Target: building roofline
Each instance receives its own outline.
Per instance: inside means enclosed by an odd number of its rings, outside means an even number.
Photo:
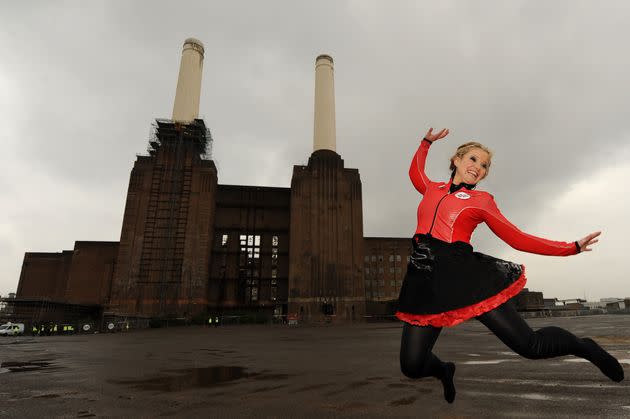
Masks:
[[[252,189],[264,189],[285,190],[291,190],[291,188],[289,187],[266,186],[247,185],[225,184],[217,184],[217,187],[237,188]]]

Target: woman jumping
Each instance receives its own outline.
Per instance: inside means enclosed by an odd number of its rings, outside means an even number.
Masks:
[[[522,290],[526,282],[524,266],[475,252],[469,242],[473,231],[480,222],[485,222],[496,235],[517,250],[544,255],[565,256],[593,250],[588,247],[596,243],[600,232],[594,232],[573,243],[547,240],[524,233],[508,221],[500,212],[491,193],[475,190],[475,186],[488,174],[493,153],[480,143],[470,142],[461,145],[451,159],[451,179],[447,182],[433,182],[425,174],[425,160],[432,143],[447,136],[449,131],[444,129],[434,135],[432,128],[426,134],[413,158],[409,172],[413,185],[423,196],[417,211],[418,224],[413,240],[413,251],[400,293],[397,317],[404,322],[400,355],[402,373],[410,378],[435,377],[442,381],[445,400],[452,404],[456,393],[453,381],[456,366],[450,362],[443,362],[431,351],[443,327],[451,327],[475,317],[510,348],[523,357],[537,359],[573,355],[590,361],[612,380],[618,382],[624,379],[624,371],[618,361],[591,339],[577,337],[566,330],[556,327],[544,327],[534,332],[519,315],[510,299]]]

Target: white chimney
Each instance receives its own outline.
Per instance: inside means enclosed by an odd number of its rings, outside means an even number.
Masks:
[[[336,151],[336,133],[335,112],[334,89],[334,77],[333,58],[327,55],[321,55],[316,58],[315,71],[315,95],[314,118],[314,151],[325,149]]]
[[[189,122],[198,118],[204,51],[204,47],[200,40],[189,38],[185,40],[183,48],[176,93],[173,110],[172,120],[182,122]]]

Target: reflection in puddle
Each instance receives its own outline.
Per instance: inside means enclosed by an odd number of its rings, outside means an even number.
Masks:
[[[207,388],[229,383],[244,378],[249,378],[255,380],[280,380],[288,378],[288,374],[247,373],[244,367],[230,366],[215,366],[213,367],[197,368],[174,370],[172,372],[178,375],[166,375],[156,376],[140,379],[112,380],[113,383],[127,385],[140,390],[168,392],[181,391],[193,388]]]
[[[40,361],[18,362],[4,362],[0,363],[0,373],[13,372],[22,372],[37,371],[46,368],[50,369],[49,367],[51,363],[47,361],[42,360]]]

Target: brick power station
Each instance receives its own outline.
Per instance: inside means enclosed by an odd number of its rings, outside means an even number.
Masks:
[[[263,313],[267,315],[296,315],[304,321],[347,321],[360,320],[367,314],[385,313],[385,304],[397,299],[411,249],[410,238],[363,237],[362,188],[359,170],[344,167],[344,161],[336,151],[336,143],[333,58],[324,54],[316,58],[315,69],[314,148],[306,166],[294,165],[290,188],[218,184],[219,174],[210,154],[212,143],[210,132],[198,115],[204,48],[200,41],[188,38],[184,44],[172,119],[157,119],[147,156],[138,156],[131,173],[119,242],[79,241],[72,250],[55,253],[25,253],[15,304],[22,313],[42,319],[105,315],[132,318],[192,318],[208,313]]]

